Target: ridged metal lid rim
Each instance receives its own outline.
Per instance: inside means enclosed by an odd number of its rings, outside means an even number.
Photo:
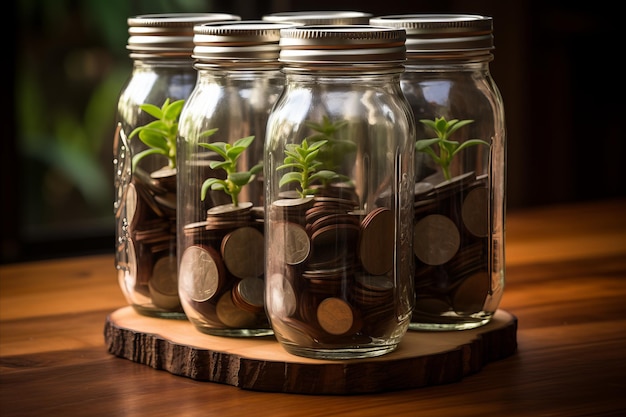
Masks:
[[[437,51],[442,52],[446,51],[483,50],[488,51],[493,49],[493,19],[489,16],[470,14],[406,14],[402,15],[393,15],[381,16],[370,19],[370,24],[381,25],[396,28],[406,29],[407,38],[406,45],[408,54]]]
[[[280,61],[287,64],[301,64],[338,63],[342,64],[359,62],[368,63],[381,63],[386,62],[392,65],[406,61],[406,49],[405,45],[406,35],[403,29],[365,25],[321,25],[319,26],[298,26],[281,30],[280,50]]]
[[[239,16],[225,13],[174,13],[172,14],[154,14],[140,15],[128,18],[128,31],[129,35],[127,49],[131,51],[131,58],[151,56],[160,57],[191,55],[193,48],[193,35],[194,25],[211,22],[236,21],[242,20]]]
[[[265,61],[278,60],[279,50],[280,30],[293,26],[292,24],[278,23],[254,20],[254,21],[227,22],[203,24],[194,26],[194,44],[193,57],[204,63],[209,63],[213,61],[243,61],[254,60]]]
[[[170,14],[146,14],[129,17],[127,20],[128,26],[133,27],[141,26],[148,27],[187,27],[204,22],[213,22],[231,20],[241,20],[240,16],[226,13],[172,13]]]
[[[311,25],[328,24],[332,25],[347,24],[367,24],[369,20],[373,15],[370,13],[358,11],[292,11],[290,12],[282,12],[274,13],[262,16],[262,20],[274,22],[290,22],[303,25]]]

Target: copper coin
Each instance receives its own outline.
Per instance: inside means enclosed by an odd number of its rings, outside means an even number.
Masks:
[[[477,187],[470,191],[464,199],[462,207],[462,218],[465,225],[472,234],[478,237],[486,237],[489,233],[489,192],[487,187]]]
[[[232,328],[245,328],[254,327],[257,320],[256,314],[242,309],[236,306],[232,301],[232,292],[228,291],[220,297],[217,303],[216,312],[218,319],[225,325]]]
[[[222,256],[227,269],[235,276],[239,278],[255,278],[261,276],[264,271],[264,236],[260,231],[252,227],[240,227],[231,232],[224,237],[221,247]]]
[[[483,310],[490,286],[489,277],[488,273],[485,271],[479,271],[465,278],[463,281],[455,291],[452,298],[453,309],[460,314],[471,314],[479,312]]]
[[[393,266],[395,247],[395,224],[392,211],[385,207],[380,207],[370,212],[363,220],[361,228],[361,236],[359,246],[359,250],[360,258],[364,268],[370,273],[374,275],[382,275],[390,271]]]
[[[218,252],[209,246],[194,245],[185,249],[181,258],[179,276],[181,291],[189,298],[194,301],[200,302],[208,300],[214,296],[219,290],[224,279],[224,267]]]
[[[415,255],[423,262],[429,265],[442,265],[451,259],[458,251],[460,244],[460,234],[454,222],[445,216],[437,214],[433,214],[425,217],[418,221],[415,225],[413,239]]]
[[[153,271],[152,276],[149,282],[150,295],[152,299],[153,304],[158,307],[169,310],[174,309],[179,306],[177,271],[176,256],[166,255],[157,260],[153,267]]]
[[[354,322],[354,313],[351,306],[345,301],[336,297],[331,297],[323,300],[319,305],[317,309],[317,319],[320,326],[328,333],[334,335],[342,335],[347,333],[352,329]]]

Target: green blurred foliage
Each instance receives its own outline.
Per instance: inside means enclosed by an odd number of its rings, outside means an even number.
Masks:
[[[115,112],[118,96],[130,73],[132,63],[126,50],[128,35],[127,18],[134,15],[152,13],[199,12],[211,11],[210,0],[150,0],[140,1],[118,0],[22,0],[16,4],[17,38],[15,68],[15,100],[19,170],[22,239],[29,240],[28,234],[63,233],[75,229],[85,233],[95,230],[113,233],[113,181],[112,148]]]

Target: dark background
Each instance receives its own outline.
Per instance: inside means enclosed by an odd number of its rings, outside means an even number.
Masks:
[[[626,197],[626,177],[622,171],[626,148],[622,119],[624,115],[622,53],[624,48],[622,28],[618,24],[618,15],[606,1],[584,2],[519,0],[415,1],[398,0],[376,1],[217,0],[141,1],[116,0],[30,0],[11,5],[15,26],[9,26],[6,66],[10,77],[4,88],[12,99],[3,109],[6,130],[1,141],[2,210],[0,227],[2,263],[93,253],[113,253],[114,244],[112,150],[114,112],[117,97],[132,65],[125,49],[127,37],[126,17],[137,14],[175,12],[228,12],[253,20],[271,12],[306,10],[357,10],[379,15],[407,13],[475,13],[494,17],[495,57],[490,69],[503,97],[506,115],[508,156],[507,173],[507,202],[509,212],[537,206]]]

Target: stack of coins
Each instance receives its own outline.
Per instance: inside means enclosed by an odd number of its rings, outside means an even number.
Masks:
[[[194,322],[201,331],[220,333],[220,329],[235,329],[270,328],[264,309],[264,253],[263,212],[248,201],[236,205],[230,204],[218,205],[207,210],[206,220],[186,225],[184,231],[188,240],[193,243],[187,246],[182,253],[179,274],[181,282],[181,296],[183,303],[198,314],[192,316]]]
[[[269,214],[274,221],[270,234],[268,253],[268,269],[270,298],[275,315],[271,320],[274,331],[284,339],[305,347],[327,347],[350,346],[371,342],[374,338],[388,336],[397,325],[393,300],[393,283],[391,279],[394,249],[394,219],[390,208],[377,207],[368,213],[359,209],[359,202],[354,191],[339,187],[330,187],[330,192],[319,191],[312,197],[279,199],[272,203]]]
[[[478,177],[472,171],[434,186],[427,182],[416,183],[415,194],[414,254],[416,259],[415,282],[416,301],[412,321],[423,323],[453,323],[461,318],[481,311],[489,290],[488,252],[489,232],[488,210],[489,194],[486,174]]]
[[[157,308],[174,311],[181,311],[177,288],[176,247],[176,171],[167,168],[163,168],[150,174],[140,169],[135,170],[125,195],[125,204],[128,222],[128,261],[130,273],[127,277],[127,283],[133,291],[134,302],[141,305],[152,303]]]

